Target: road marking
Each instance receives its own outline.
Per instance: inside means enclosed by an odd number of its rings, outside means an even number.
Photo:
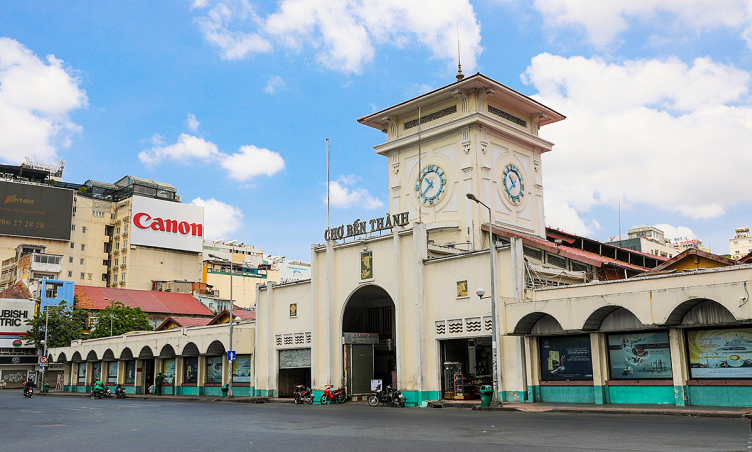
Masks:
[[[33,427],[67,427],[67,425],[63,424],[42,424],[38,425],[33,425]]]

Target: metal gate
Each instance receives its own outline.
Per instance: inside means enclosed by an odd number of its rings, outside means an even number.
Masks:
[[[347,392],[349,395],[366,394],[370,393],[370,383],[373,378],[374,372],[374,346],[371,344],[346,344],[347,364]]]

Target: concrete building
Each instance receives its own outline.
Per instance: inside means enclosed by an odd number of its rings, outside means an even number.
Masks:
[[[732,259],[740,259],[750,253],[752,253],[752,238],[748,227],[741,228],[735,228],[735,237],[729,240],[730,255]]]
[[[175,188],[168,184],[127,176],[112,184],[90,180],[82,185],[51,180],[49,172],[5,165],[0,165],[0,196],[8,201],[1,209],[9,222],[0,224],[0,259],[2,263],[0,290],[22,279],[27,285],[43,279],[69,280],[82,285],[118,287],[151,290],[153,280],[187,279],[196,281],[200,279],[203,236],[203,207],[181,204]]]
[[[683,251],[673,246],[671,240],[666,238],[664,232],[654,226],[648,226],[640,225],[627,230],[627,238],[623,239],[617,238],[609,240],[609,244],[650,254],[667,258],[673,257]]]

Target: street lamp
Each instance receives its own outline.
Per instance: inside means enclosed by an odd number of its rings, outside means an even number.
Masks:
[[[213,254],[208,254],[211,258],[230,263],[230,301],[229,324],[230,324],[229,331],[229,347],[231,352],[233,348],[233,326],[235,318],[234,317],[233,294],[233,264],[232,259],[223,258]],[[234,398],[233,393],[233,379],[232,362],[230,362],[228,391],[227,398]],[[241,319],[237,318],[238,322]]]
[[[111,309],[110,316],[111,320],[110,337],[112,337],[113,333],[113,325],[114,305],[114,300],[113,300],[106,297],[103,299],[111,302]]]
[[[491,269],[491,289],[490,297],[484,297],[486,291],[482,288],[477,288],[476,293],[480,299],[491,298],[492,322],[492,345],[493,377],[492,387],[493,391],[491,403],[491,406],[498,406],[501,404],[498,393],[498,377],[497,364],[498,360],[497,349],[496,301],[494,280],[495,278],[495,249],[493,237],[492,226],[493,222],[491,208],[482,202],[472,193],[467,193],[466,196],[469,200],[473,201],[487,208],[489,215],[489,249],[491,257],[490,261]]]

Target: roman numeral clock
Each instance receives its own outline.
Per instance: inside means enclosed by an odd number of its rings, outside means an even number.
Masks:
[[[445,193],[446,180],[446,176],[442,168],[437,165],[428,165],[422,169],[417,178],[415,186],[415,191],[421,203],[425,205],[434,205],[438,203]]]

